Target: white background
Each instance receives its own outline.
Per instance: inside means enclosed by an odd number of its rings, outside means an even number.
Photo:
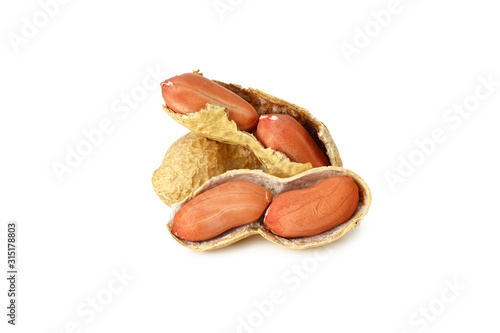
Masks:
[[[446,112],[456,104],[472,102],[481,77],[500,83],[499,7],[491,0],[457,1],[401,0],[396,14],[381,28],[370,13],[388,9],[390,1],[220,1],[231,7],[222,13],[215,10],[214,1],[69,1],[56,7],[46,23],[39,1],[2,2],[0,9],[2,60],[0,64],[0,172],[1,268],[6,271],[6,222],[19,222],[18,326],[6,325],[7,281],[0,282],[1,331],[16,332],[338,332],[493,332],[499,330],[499,274],[498,160],[500,89],[498,85],[464,119]],[[147,71],[160,71],[163,79],[199,68],[209,78],[254,87],[307,108],[328,127],[339,148],[345,167],[357,172],[373,189],[373,205],[360,227],[337,242],[316,250],[288,250],[255,236],[228,247],[207,253],[196,253],[176,243],[165,227],[170,210],[156,195],[149,180],[169,146],[188,131],[163,113],[160,88]],[[90,152],[59,180],[53,168],[54,163],[65,163],[68,152],[86,140],[83,132],[95,130],[107,118],[113,127]],[[415,141],[428,142],[437,128],[446,138],[422,153]],[[147,94],[127,108],[122,99],[143,89]],[[359,29],[373,28],[366,46],[360,43]],[[357,44],[357,52],[346,58],[340,46]],[[418,162],[413,171],[400,165],[411,158]],[[270,305],[271,293],[281,293],[281,303]],[[401,180],[391,187],[386,176],[399,174]],[[130,279],[122,284],[113,277],[124,272]],[[25,25],[35,21],[40,27],[30,34]],[[14,35],[25,40],[16,46],[11,41]],[[91,307],[92,298],[97,298],[99,312]],[[154,88],[141,89],[144,79]],[[449,284],[459,284],[459,290],[449,290]]]

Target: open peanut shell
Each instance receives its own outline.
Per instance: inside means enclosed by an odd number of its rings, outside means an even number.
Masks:
[[[231,229],[211,239],[197,242],[186,241],[171,233],[173,237],[181,244],[191,249],[198,251],[211,250],[227,246],[251,235],[258,234],[270,241],[287,248],[302,249],[325,245],[338,239],[357,227],[368,211],[371,203],[371,193],[369,187],[358,175],[351,171],[340,167],[329,166],[311,169],[298,175],[287,178],[281,178],[267,174],[259,170],[232,170],[218,176],[211,178],[182,202],[172,205],[172,212],[166,228],[171,232],[174,216],[184,204],[197,195],[224,183],[237,180],[244,180],[252,182],[267,188],[275,198],[280,194],[288,191],[309,188],[328,178],[336,176],[349,176],[355,181],[359,190],[359,201],[358,206],[352,216],[347,221],[336,227],[314,236],[294,238],[285,238],[276,235],[263,226],[264,213],[257,221]]]
[[[164,106],[165,112],[176,121],[196,133],[219,142],[246,147],[258,158],[267,172],[278,177],[290,177],[313,168],[309,162],[305,164],[293,162],[283,153],[263,146],[252,133],[238,130],[234,121],[229,121],[225,107],[213,104],[207,104],[206,108],[194,113],[178,114]],[[254,107],[259,115],[268,114],[286,114],[295,118],[308,132],[328,158],[332,166],[342,167],[342,162],[337,147],[325,125],[314,117],[305,109],[293,104],[265,93],[257,89],[245,88],[235,84],[228,84],[218,81],[214,82],[228,89],[244,99]]]

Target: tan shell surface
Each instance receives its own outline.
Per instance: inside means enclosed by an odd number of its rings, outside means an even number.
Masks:
[[[169,206],[183,201],[192,195],[192,193],[212,177],[217,176],[229,170],[238,169],[256,169],[261,167],[261,163],[251,151],[242,146],[220,143],[194,133],[188,133],[173,143],[164,156],[161,166],[154,173],[152,179],[153,186],[160,199]]]
[[[214,187],[230,181],[241,180],[251,181],[268,189],[276,197],[280,194],[292,190],[296,190],[311,187],[328,178],[336,176],[349,176],[355,181],[359,189],[359,204],[351,218],[338,226],[315,236],[294,238],[285,238],[276,235],[264,227],[263,222],[264,215],[258,220],[252,223],[229,230],[218,236],[208,240],[197,242],[192,242],[184,240],[172,235],[180,244],[197,251],[211,250],[223,247],[255,234],[259,234],[267,240],[287,248],[302,249],[324,245],[335,241],[357,227],[368,211],[372,200],[371,192],[368,186],[358,175],[351,171],[340,167],[329,166],[311,169],[301,174],[287,178],[281,178],[267,174],[259,170],[232,170],[210,179],[182,202],[172,206],[172,212],[167,225],[168,230],[171,231],[173,218],[179,209],[193,197]]]
[[[178,114],[164,106],[165,112],[172,118],[192,131],[206,137],[220,142],[247,147],[255,154],[269,174],[281,177],[289,177],[313,168],[310,163],[305,164],[292,162],[282,153],[270,148],[266,148],[250,133],[238,130],[234,121],[229,121],[224,107],[208,103],[206,108],[194,113],[186,114]],[[234,92],[252,105],[260,115],[277,113],[291,115],[302,124],[329,159],[332,166],[342,166],[342,162],[337,148],[326,126],[315,118],[305,109],[252,88],[245,89],[235,84],[227,84],[217,81],[213,81]]]

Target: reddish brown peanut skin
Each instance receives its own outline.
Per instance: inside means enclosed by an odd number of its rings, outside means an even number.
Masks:
[[[246,101],[231,91],[198,74],[192,73],[187,73],[173,77],[161,83],[162,91],[162,95],[167,107],[179,114],[193,113],[205,108],[207,103],[215,104],[221,106],[226,107],[229,120],[234,120],[238,129],[249,132],[253,132],[257,125],[259,117],[256,110]]]
[[[172,228],[171,232],[180,238],[190,241],[200,241],[210,239],[229,229],[242,225],[254,222],[260,218],[272,200],[272,194],[268,190],[261,186],[251,182],[245,181],[233,181],[218,186],[203,193],[195,197],[180,209],[174,217]]]
[[[306,189],[290,191],[277,196],[271,204],[264,220],[264,226],[277,235],[287,238],[303,237],[316,235],[335,227],[349,219],[357,208],[359,199],[358,188],[352,178],[347,176],[336,176],[325,180],[314,186]]]
[[[319,147],[301,124],[294,118],[288,115],[280,114],[268,114],[260,117],[257,127],[256,136],[259,141],[267,148],[271,148],[283,153],[294,162],[305,163],[310,162],[313,167],[329,166],[330,164],[328,160]]]

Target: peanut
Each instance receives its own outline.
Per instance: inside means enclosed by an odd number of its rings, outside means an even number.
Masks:
[[[234,121],[239,129],[248,132],[253,132],[256,128],[259,116],[253,106],[237,95],[229,90],[198,74],[190,73],[186,73],[181,75],[173,77],[165,81],[161,84],[162,90],[162,95],[167,107],[177,113],[184,114],[197,112],[206,107],[207,103],[215,104],[221,106],[226,107],[228,115],[228,119]]]
[[[180,238],[190,241],[200,241],[209,239],[214,237],[229,229],[256,221],[262,216],[272,199],[272,194],[268,190],[261,186],[251,182],[245,181],[232,181],[213,188],[195,197],[181,208],[174,217],[172,228],[172,232]]]
[[[267,148],[271,148],[283,153],[294,162],[305,163],[310,162],[313,167],[328,166],[330,163],[319,147],[301,124],[294,118],[288,115],[282,114],[268,114],[260,117],[257,127],[256,136],[259,141]]]
[[[304,189],[291,191],[278,195],[270,205],[264,220],[264,226],[277,235],[288,238],[311,236],[316,235],[339,225],[348,220],[357,208],[359,199],[358,188],[356,184],[351,177],[345,176],[336,176],[327,179],[312,187]]]

